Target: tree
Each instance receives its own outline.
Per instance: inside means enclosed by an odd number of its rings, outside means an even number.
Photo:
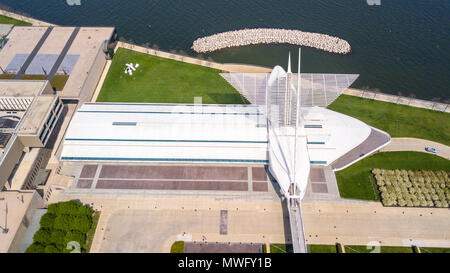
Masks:
[[[47,245],[45,248],[44,252],[47,253],[58,253],[60,252],[56,246],[54,245]]]
[[[44,229],[40,228],[34,235],[33,237],[33,241],[38,243],[47,244],[50,242],[51,234],[50,230],[46,229]]]
[[[92,218],[87,216],[78,216],[76,217],[75,217],[73,222],[72,229],[75,230],[79,231],[83,233],[84,233],[88,232],[91,227],[92,223]]]
[[[50,241],[56,245],[65,245],[65,235],[66,235],[64,231],[60,230],[54,230],[51,232]]]
[[[81,206],[78,202],[74,200],[70,200],[72,201],[64,202],[59,204],[59,214],[65,214],[74,215],[78,214],[78,211]]]
[[[68,231],[74,228],[71,227],[74,225],[74,224],[76,216],[66,214],[62,214],[55,218],[54,223],[54,228],[61,230]]]
[[[53,227],[55,218],[56,218],[56,215],[49,213],[45,213],[41,218],[40,223],[40,227],[44,228],[48,228],[51,229]]]
[[[42,244],[35,242],[33,242],[27,249],[25,252],[26,253],[44,253],[45,251],[45,246]]]
[[[91,207],[85,206],[80,206],[77,211],[77,215],[85,215],[90,217],[93,213],[93,209],[89,208]]]
[[[58,215],[59,213],[59,204],[57,203],[52,204],[48,205],[47,213],[50,214]]]

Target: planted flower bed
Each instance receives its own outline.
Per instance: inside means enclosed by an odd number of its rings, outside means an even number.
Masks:
[[[429,207],[448,208],[450,201],[450,172],[442,171],[427,171],[421,170],[417,171],[407,170],[397,170],[371,169],[372,173],[376,181],[379,190],[381,194],[381,201],[384,206],[417,207]]]

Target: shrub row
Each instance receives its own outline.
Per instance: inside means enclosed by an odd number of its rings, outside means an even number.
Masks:
[[[445,208],[449,207],[450,199],[450,173],[443,171],[426,171],[422,170],[416,171],[408,170],[395,170],[373,169],[372,172],[381,195],[381,199],[384,206],[419,207],[436,207]]]

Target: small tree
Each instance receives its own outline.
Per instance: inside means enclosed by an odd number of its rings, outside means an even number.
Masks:
[[[34,243],[30,245],[25,252],[26,253],[44,253],[45,251],[45,247],[44,245],[39,243],[33,242]]]
[[[56,246],[54,245],[47,245],[45,248],[44,252],[47,253],[58,253],[60,252]]]
[[[33,239],[33,241],[36,242],[43,244],[48,244],[51,240],[51,232],[47,229],[40,229],[34,234]]]
[[[50,241],[56,245],[64,245],[65,243],[65,232],[61,230],[53,230],[51,233]]]
[[[40,223],[40,227],[45,228],[47,228],[51,229],[53,227],[54,223],[54,221],[56,217],[55,215],[50,213],[45,213],[41,218]]]

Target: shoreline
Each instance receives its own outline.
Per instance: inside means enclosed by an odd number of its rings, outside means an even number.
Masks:
[[[35,19],[34,18],[12,12],[2,9],[0,9],[0,15],[1,15],[15,19],[32,24],[32,26],[58,26],[54,24],[53,24],[43,21]]]
[[[157,56],[204,66],[229,72],[240,73],[270,73],[272,69],[261,66],[246,64],[224,63],[220,63],[203,60],[197,58],[170,53],[159,50],[151,49],[140,46],[118,41],[115,51],[119,47],[135,50],[140,52]],[[443,112],[450,113],[450,109],[449,104],[441,102],[436,102],[420,99],[405,97],[384,93],[361,90],[362,89],[347,88],[343,94],[393,103]],[[1,9],[0,10],[0,14],[9,17],[31,23],[34,26],[57,26],[57,25],[42,21],[29,17]]]

